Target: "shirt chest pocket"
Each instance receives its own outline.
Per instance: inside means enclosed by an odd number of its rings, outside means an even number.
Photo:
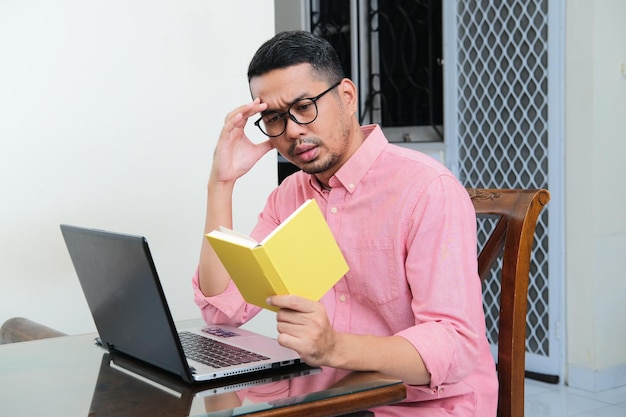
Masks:
[[[348,241],[349,251],[345,255],[350,268],[346,276],[346,282],[353,297],[370,305],[382,305],[398,298],[398,272],[395,260],[394,241],[390,238],[362,239],[355,239]]]

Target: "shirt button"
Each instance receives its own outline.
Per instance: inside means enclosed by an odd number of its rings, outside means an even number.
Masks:
[[[346,301],[346,297],[345,295],[341,295],[339,298],[339,299],[341,302],[345,302]]]
[[[352,183],[351,182],[348,186],[349,189],[354,189],[355,185]]]
[[[331,209],[331,213],[334,214],[336,214],[338,210],[337,209],[336,207],[332,207]]]

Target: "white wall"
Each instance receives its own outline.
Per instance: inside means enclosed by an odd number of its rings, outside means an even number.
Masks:
[[[619,0],[592,2],[584,0],[568,0],[567,4],[566,93],[566,162],[566,255],[568,378],[570,385],[595,391],[626,384],[626,302],[626,205],[626,165],[623,158],[626,153],[626,67],[626,27],[623,22],[626,11],[626,2]]]
[[[204,220],[205,189],[211,162],[212,151],[226,112],[250,99],[246,76],[247,64],[257,47],[274,33],[273,1],[269,0],[204,1],[182,0],[68,0],[64,1],[6,0],[0,2],[0,145],[0,323],[13,316],[24,316],[71,334],[95,330],[59,230],[61,222],[147,236],[175,320],[200,317],[192,298],[190,279],[196,267]],[[236,189],[235,227],[249,232],[266,196],[276,183],[275,155],[268,155]]]

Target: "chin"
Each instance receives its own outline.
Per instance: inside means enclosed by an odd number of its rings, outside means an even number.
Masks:
[[[328,168],[326,167],[315,166],[313,165],[314,166],[309,166],[301,167],[302,171],[308,174],[318,174],[324,172],[328,170]]]

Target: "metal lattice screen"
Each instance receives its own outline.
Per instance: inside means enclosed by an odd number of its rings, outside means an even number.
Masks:
[[[548,1],[501,0],[497,1],[458,1],[456,21],[458,37],[457,64],[458,77],[457,96],[459,155],[459,177],[465,186],[480,188],[548,188]],[[531,263],[531,273],[527,319],[527,352],[543,356],[549,356],[548,277],[548,208],[541,214],[537,227]],[[484,285],[484,306],[488,324],[488,336],[491,343],[496,343],[500,288],[498,276],[501,270],[499,264]],[[480,219],[479,224],[479,245],[484,242],[488,233],[495,225],[494,220]]]

